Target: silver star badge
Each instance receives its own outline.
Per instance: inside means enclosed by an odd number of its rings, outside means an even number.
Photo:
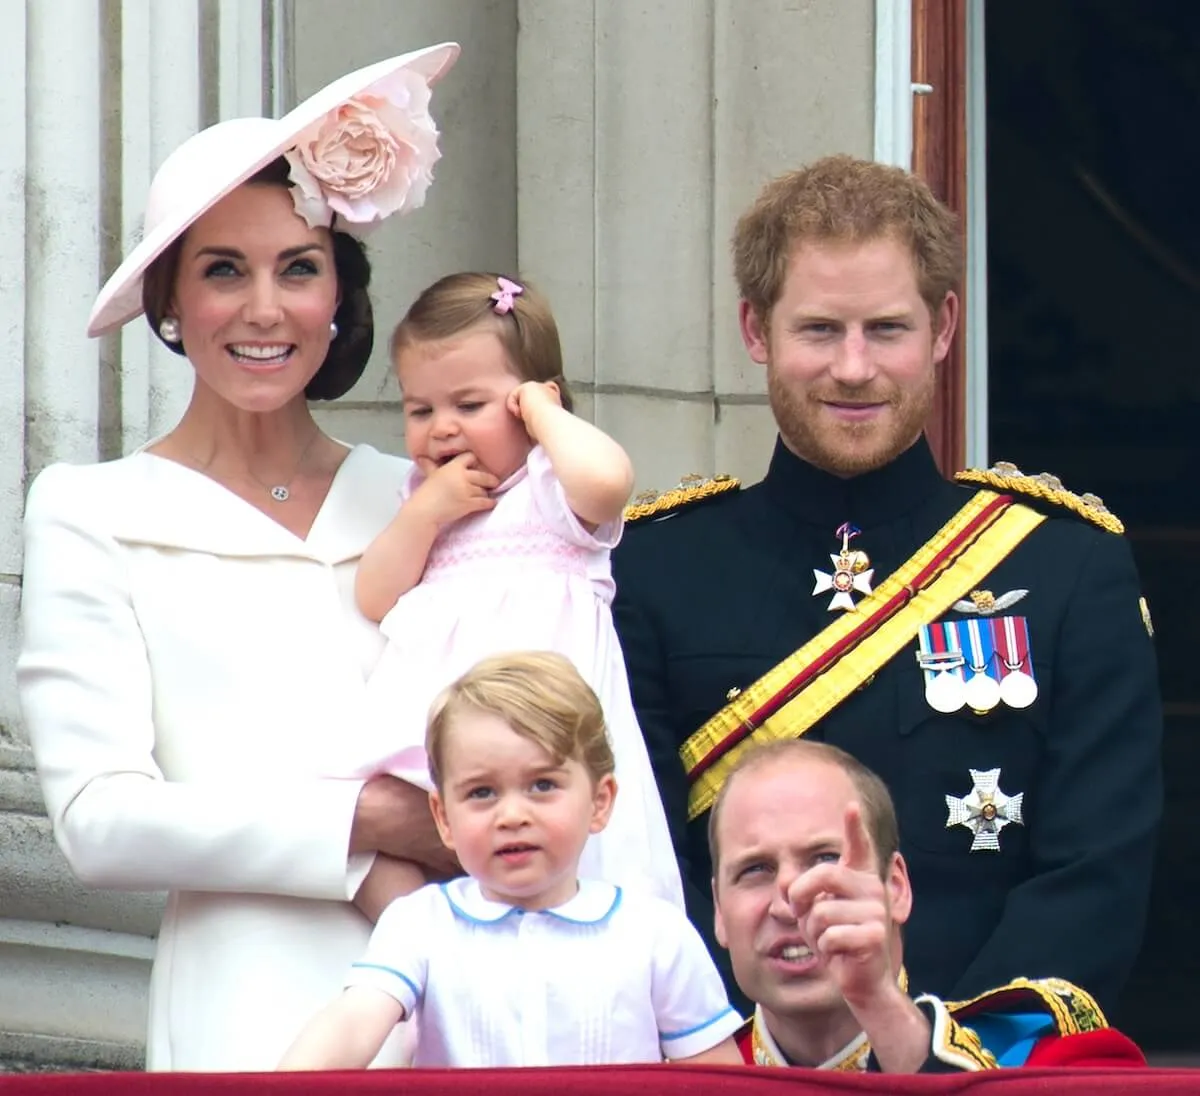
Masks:
[[[813,568],[815,584],[812,592],[813,596],[832,590],[834,595],[828,607],[829,611],[841,610],[848,611],[856,607],[851,593],[870,594],[873,571],[868,555],[860,550],[851,550],[850,541],[860,535],[861,529],[846,521],[834,532],[841,540],[841,552],[829,556],[834,566],[833,572],[829,573]]]
[[[833,589],[834,595],[828,607],[830,611],[839,610],[852,610],[856,606],[851,593],[856,592],[866,595],[872,592],[871,583],[873,569],[854,570],[855,563],[844,554],[829,556],[835,567],[831,574],[814,568],[813,572],[815,580],[813,596]]]
[[[945,799],[948,810],[947,828],[958,825],[968,828],[974,835],[970,850],[999,851],[999,832],[1010,823],[1023,824],[1022,813],[1023,792],[1009,797],[999,789],[1000,768],[989,770],[969,770],[974,786],[964,799],[946,794]]]

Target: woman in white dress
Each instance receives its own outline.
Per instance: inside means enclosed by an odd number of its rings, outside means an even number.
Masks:
[[[348,448],[320,432],[306,400],[342,396],[362,374],[373,339],[366,255],[349,230],[421,204],[437,156],[437,130],[428,112],[431,85],[455,62],[459,47],[450,42],[379,63],[339,79],[280,120],[244,119],[217,124],[190,139],[163,164],[150,187],[144,237],[100,292],[88,328],[93,337],[114,330],[145,311],[151,327],[195,369],[194,396],[177,427],[128,458],[91,466],[51,465],[35,480],[27,505],[20,697],[55,835],[78,878],[91,886],[170,892],[152,974],[147,1059],[149,1069],[242,1071],[272,1068],[311,1012],[339,989],[346,967],[366,946],[373,914],[388,895],[361,886],[372,864],[394,856],[449,870],[422,792],[389,776],[360,780],[365,682],[383,647],[378,630],[354,607],[354,576],[361,552],[390,519],[409,464],[364,446]],[[376,1064],[402,1061],[402,1031],[385,1048]]]

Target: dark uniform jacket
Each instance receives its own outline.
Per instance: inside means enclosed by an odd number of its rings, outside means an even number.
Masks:
[[[1147,1065],[1142,1052],[1131,1039],[1109,1026],[1101,1010],[1087,993],[1060,979],[1020,980],[966,1002],[948,1003],[926,994],[914,1002],[925,1015],[930,1027],[930,1049],[919,1073],[971,1072],[1016,1067],[1048,1067],[1135,1068]],[[792,1066],[773,1037],[762,1009],[758,1009],[734,1036],[746,1065]],[[845,1072],[882,1072],[881,1066],[864,1032],[840,1052],[815,1068]]]
[[[1132,557],[1125,540],[1055,506],[1044,507],[1049,516],[980,584],[998,598],[1017,589],[1029,592],[1002,614],[1026,617],[1039,696],[1029,708],[940,714],[926,701],[916,639],[807,733],[849,751],[884,778],[895,800],[916,903],[905,933],[905,958],[915,989],[950,999],[971,997],[1016,978],[1061,977],[1086,988],[1110,1011],[1141,944],[1161,801],[1161,709],[1153,650]],[[613,559],[617,593],[614,609],[636,707],[667,811],[687,890],[690,917],[711,944],[713,912],[705,816],[687,824],[687,782],[678,749],[726,701],[729,690],[748,686],[831,622],[830,592],[813,596],[814,568],[828,571],[841,545],[834,532],[846,521],[862,530],[850,547],[868,552],[876,585],[900,566],[970,498],[973,489],[943,480],[923,439],[887,467],[855,478],[837,479],[800,460],[778,443],[765,481],[629,528]],[[1022,796],[1022,821],[1002,828],[998,851],[972,850],[973,833],[962,825],[948,825],[947,795],[965,798],[974,786],[971,772],[998,769],[1000,792]],[[739,998],[722,948],[711,946],[733,996]],[[952,609],[942,619],[965,617]]]

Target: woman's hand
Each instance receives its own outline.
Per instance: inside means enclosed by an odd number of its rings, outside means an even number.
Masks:
[[[461,869],[453,853],[445,847],[437,833],[429,806],[428,793],[416,786],[389,775],[380,775],[367,780],[360,793],[350,835],[349,853],[380,852],[397,859],[413,861],[435,879],[461,874]]]
[[[428,881],[421,867],[412,861],[399,859],[380,853],[376,857],[367,875],[354,897],[354,904],[373,923],[377,922],[381,914],[394,899],[414,892]]]

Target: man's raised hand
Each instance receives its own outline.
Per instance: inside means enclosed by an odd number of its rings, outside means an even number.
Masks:
[[[843,842],[838,862],[818,864],[799,876],[788,889],[788,899],[809,948],[827,968],[850,1007],[869,1004],[880,992],[895,992],[896,974],[892,968],[892,927],[885,884],[858,803],[850,803],[845,811]]]

